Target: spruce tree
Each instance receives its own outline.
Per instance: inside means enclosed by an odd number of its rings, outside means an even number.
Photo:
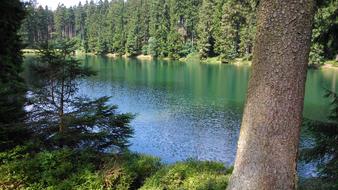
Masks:
[[[151,6],[150,17],[150,36],[154,38],[153,42],[157,43],[155,47],[158,49],[154,50],[156,55],[163,57],[164,56],[168,56],[168,35],[170,28],[170,13],[169,4],[168,0],[152,0]]]
[[[140,19],[141,21],[141,9],[142,3],[141,5],[142,0],[128,0],[127,3],[128,16],[129,16],[128,20],[127,31],[126,48],[126,52],[127,54],[132,56],[137,55],[140,53],[142,47],[141,44],[140,32],[141,26]]]
[[[213,0],[203,0],[203,1],[199,14],[198,35],[198,47],[200,55],[203,58],[210,57],[215,55],[215,44],[214,27],[214,23],[213,16],[215,8],[215,1]]]
[[[85,27],[86,14],[84,6],[80,2],[78,6],[76,7],[75,12],[75,25],[76,35],[79,42],[78,41],[78,45],[79,49],[86,51],[87,50],[86,45],[86,25]]]
[[[322,187],[318,187],[318,189],[338,189],[337,179],[338,181],[338,146],[337,142],[338,136],[338,97],[337,93],[331,91],[327,91],[325,97],[330,99],[331,103],[331,112],[328,118],[328,122],[323,122],[308,120],[304,121],[304,126],[309,130],[312,137],[314,141],[314,146],[303,149],[301,153],[301,159],[307,163],[316,163],[317,169],[319,173],[318,178],[322,180]]]
[[[54,15],[55,23],[55,31],[58,39],[62,39],[66,37],[66,8],[62,3],[61,5],[59,4],[55,12],[55,17]]]
[[[25,98],[25,87],[23,79],[19,76],[22,69],[22,61],[21,48],[23,48],[20,39],[20,37],[17,33],[20,27],[21,23],[25,16],[24,5],[18,0],[6,0],[1,2],[0,11],[0,34],[0,77],[0,151],[12,148],[24,142],[29,137],[29,132],[25,124],[26,115],[24,110]]]
[[[125,35],[126,22],[126,18],[125,14],[126,11],[125,4],[124,0],[115,0],[117,1],[112,1],[110,8],[109,14],[112,19],[110,23],[110,28],[111,34],[110,34],[112,41],[109,43],[111,43],[112,51],[119,54],[123,54],[125,51],[126,33]]]
[[[85,148],[90,148],[97,151],[103,151],[108,148],[113,148],[122,149],[128,146],[128,138],[132,135],[132,130],[129,123],[133,116],[130,114],[118,114],[116,105],[111,106],[107,104],[109,97],[103,97],[96,99],[90,99],[77,94],[80,79],[91,76],[95,73],[88,68],[82,67],[80,62],[72,57],[75,47],[76,41],[61,41],[56,44],[45,44],[40,51],[40,56],[38,61],[30,67],[31,71],[35,77],[30,83],[30,101],[32,105],[29,117],[29,124],[34,132],[36,144],[43,149],[55,149],[65,147],[80,149]]]

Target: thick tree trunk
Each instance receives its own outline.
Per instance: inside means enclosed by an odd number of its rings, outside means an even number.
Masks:
[[[249,83],[247,100],[243,117],[234,171],[227,190],[274,190],[295,189],[297,172],[296,170],[298,147],[302,114],[304,94],[312,25],[315,5],[314,0],[260,0],[258,15],[258,21],[256,38],[254,51],[252,71]]]

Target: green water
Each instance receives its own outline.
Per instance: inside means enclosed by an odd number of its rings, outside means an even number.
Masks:
[[[250,71],[250,66],[216,65],[193,63],[185,63],[170,61],[142,61],[134,59],[117,59],[93,56],[80,57],[85,65],[91,67],[98,72],[97,76],[82,80],[79,93],[90,97],[111,96],[111,102],[118,105],[121,112],[130,112],[138,114],[132,124],[135,130],[134,138],[129,141],[132,143],[131,150],[158,156],[165,162],[173,162],[190,158],[205,160],[215,160],[230,164],[234,161],[241,117],[244,104]],[[329,110],[329,101],[323,98],[325,88],[337,91],[338,87],[338,70],[328,69],[324,70],[309,70],[306,88],[306,93],[304,109],[304,116],[311,119],[320,120],[325,120]]]

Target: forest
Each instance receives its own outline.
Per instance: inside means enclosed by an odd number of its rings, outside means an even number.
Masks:
[[[99,0],[67,7],[60,3],[55,10],[40,6],[38,1],[3,0],[0,7],[0,189],[9,190],[137,190],[254,190],[258,189],[275,190],[332,190],[338,188],[338,96],[337,92],[338,38],[338,0],[332,0],[171,0]],[[215,59],[223,63],[231,63],[237,59],[250,61],[253,65],[207,64],[199,60]],[[139,55],[148,55],[157,59],[142,61],[132,58]],[[183,62],[181,58],[195,57],[200,61]],[[318,67],[329,62],[333,67]],[[309,64],[317,68],[309,70]]]
[[[223,63],[228,63],[238,57],[250,59],[252,54],[256,28],[256,12],[259,2],[258,0],[189,0],[182,1],[178,0],[111,0],[100,0],[95,3],[91,1],[68,8],[60,4],[54,12],[46,7],[38,6],[33,0],[28,7],[28,15],[24,22],[20,31],[28,48],[36,48],[39,43],[54,39],[77,39],[77,50],[99,54],[113,53],[119,55],[133,56],[143,54],[158,57],[168,57],[174,59],[185,57],[192,53],[197,53],[201,59],[216,57]],[[337,37],[338,29],[337,17],[338,2],[334,0],[318,1],[318,9],[315,17],[310,58],[310,64],[322,64],[327,60],[335,60],[338,47],[338,41]]]

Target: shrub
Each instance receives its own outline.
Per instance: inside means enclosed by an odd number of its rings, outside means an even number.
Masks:
[[[222,163],[195,161],[190,161],[178,163],[173,165],[163,166],[160,162],[161,159],[141,154],[125,153],[121,155],[103,154],[87,150],[81,150],[77,151],[66,148],[54,151],[45,151],[38,153],[26,153],[26,147],[19,147],[10,151],[0,153],[0,189],[13,189],[38,190],[42,189],[53,190],[102,190],[106,189],[117,190],[139,189],[148,190],[175,190],[179,189],[186,190],[217,190],[226,188],[231,170],[225,168]]]
[[[324,55],[323,47],[322,45],[315,43],[314,43],[311,48],[311,50],[309,56],[309,61],[310,63],[308,64],[313,64],[320,65],[324,63],[324,58],[323,53]]]
[[[152,157],[147,155],[127,153],[121,157],[117,159],[116,158],[111,161],[106,168],[104,173],[105,177],[105,186],[112,189],[137,189],[142,186],[145,180],[149,177],[157,172],[162,166],[159,158]]]
[[[186,190],[224,190],[227,186],[231,170],[230,169],[226,169],[222,163],[209,162],[205,161],[194,161],[190,160],[190,161],[179,163],[165,167],[160,170],[154,175],[147,179],[141,189],[142,190],[175,190],[179,189]]]
[[[24,153],[17,150],[23,150],[20,147],[10,151],[1,153],[0,180],[0,189],[18,189],[22,188],[31,189],[72,189],[77,186],[85,184],[90,187],[89,183],[92,184],[97,185],[100,178],[96,172],[96,168],[99,163],[92,151],[75,151],[68,149],[63,149],[55,151],[45,151],[38,153]]]

